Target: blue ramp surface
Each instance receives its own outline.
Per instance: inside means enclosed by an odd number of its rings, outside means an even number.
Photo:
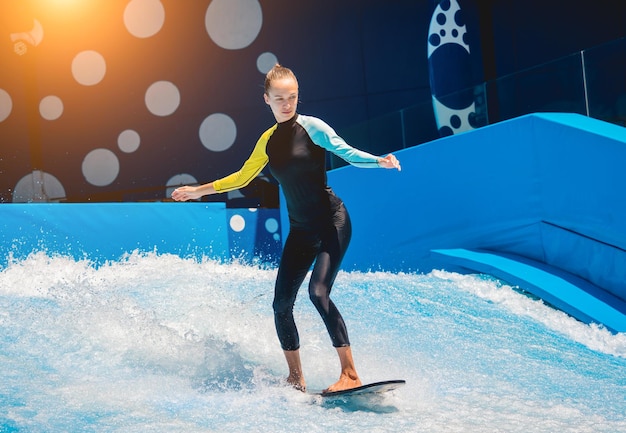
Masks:
[[[626,303],[620,299],[586,281],[560,270],[551,267],[545,264],[514,255],[481,250],[453,249],[432,250],[433,255],[442,257],[451,263],[475,271],[492,275],[518,286],[584,322],[601,324],[615,332],[626,332]]]

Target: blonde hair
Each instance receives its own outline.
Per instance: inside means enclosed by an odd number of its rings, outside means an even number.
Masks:
[[[287,78],[292,78],[298,84],[297,78],[296,77],[292,70],[277,63],[267,72],[264,85],[264,90],[267,95],[273,81]]]

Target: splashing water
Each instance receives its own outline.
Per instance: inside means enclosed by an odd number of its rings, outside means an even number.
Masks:
[[[348,325],[358,370],[364,382],[405,378],[407,386],[384,396],[332,402],[285,387],[286,367],[275,335],[271,305],[275,270],[205,260],[200,262],[169,255],[135,254],[96,268],[87,262],[37,253],[22,261],[12,261],[0,273],[0,432],[224,432],[255,431],[290,432],[362,431],[463,432],[471,431],[542,432],[626,432],[626,335],[583,324],[490,278],[435,271],[426,275],[381,273],[339,273],[333,295]],[[303,290],[296,304],[296,317],[302,341],[302,360],[309,389],[322,389],[337,380],[339,363],[322,323]]]

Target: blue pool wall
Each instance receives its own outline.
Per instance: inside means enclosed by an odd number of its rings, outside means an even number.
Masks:
[[[551,281],[548,277],[530,281],[522,267],[506,272],[495,261],[481,263],[474,250],[513,257],[513,263],[531,263],[545,275],[570,276],[594,289],[593,297],[607,300],[613,309],[582,313],[578,307],[568,309],[569,286],[565,285],[547,300],[582,320],[604,323],[603,316],[618,314],[609,329],[626,330],[626,201],[623,190],[626,183],[626,128],[575,114],[532,114],[397,152],[403,171],[362,169],[345,167],[329,172],[329,184],[345,201],[353,219],[353,241],[343,262],[346,270],[385,270],[395,272],[427,272],[434,269],[486,272],[521,285],[540,289]],[[1,270],[11,258],[22,258],[34,251],[65,254],[103,264],[136,250],[229,260],[233,258],[276,264],[288,228],[285,209],[227,209],[222,203],[101,203],[53,204],[34,203],[0,205]],[[472,255],[469,260],[449,260],[450,250]]]
[[[0,262],[0,269],[6,267],[10,261],[24,259],[33,252],[44,251],[50,254],[58,254],[91,261],[96,265],[119,259],[133,252],[149,252],[174,254],[199,260],[205,257],[223,261],[237,260],[267,264],[277,263],[281,249],[279,209],[227,209],[224,203],[157,203],[81,203],[61,204],[51,203],[7,204],[0,206],[0,246],[3,252]]]
[[[402,171],[380,170],[375,172],[346,166],[329,173],[329,182],[346,203],[352,215],[355,235],[344,263],[356,269],[418,270],[427,271],[440,263],[433,262],[430,251],[439,248],[481,248],[518,254],[568,271],[606,289],[626,297],[626,138],[625,128],[575,114],[547,113],[529,115],[485,127],[468,133],[444,138],[396,153],[402,162]]]
[[[400,271],[428,271],[434,268],[453,268],[456,264],[433,254],[433,250],[462,248],[493,251],[536,262],[550,273],[569,276],[607,293],[621,308],[620,328],[626,329],[626,317],[623,302],[626,298],[626,128],[576,114],[562,113],[544,113],[524,116],[459,135],[444,138],[396,153],[403,164],[401,173],[386,170],[373,173],[367,170],[345,167],[329,173],[329,182],[346,203],[352,215],[355,236],[344,262],[346,268]]]

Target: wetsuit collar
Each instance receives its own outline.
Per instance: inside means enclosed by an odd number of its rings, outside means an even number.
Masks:
[[[277,124],[279,127],[284,125],[288,125],[294,123],[298,117],[300,115],[296,112],[292,118],[283,122],[278,122]]]

